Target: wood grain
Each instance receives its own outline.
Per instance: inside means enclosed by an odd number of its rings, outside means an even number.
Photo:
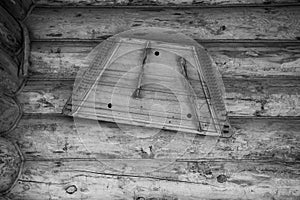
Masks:
[[[234,42],[200,42],[207,50],[218,67],[223,76],[293,76],[300,76],[300,69],[298,66],[300,62],[300,43],[294,43],[258,42],[254,43]],[[32,42],[31,47],[31,64],[29,72],[32,78],[60,78],[64,79],[75,78],[79,69],[83,70],[88,67],[89,62],[87,56],[94,47],[102,41],[98,41],[57,41],[49,42],[45,41],[41,42]]]
[[[225,43],[207,42],[202,44],[209,52],[222,74],[226,89],[227,95],[226,103],[231,115],[256,115],[275,116],[298,115],[299,111],[299,68],[297,63],[299,63],[299,47],[297,43],[280,43],[274,42],[258,43]],[[87,54],[99,43],[86,41],[76,42],[67,41],[63,42],[47,42],[33,42],[32,46],[30,74],[33,79],[40,80],[51,79],[48,81],[36,82],[29,82],[21,97],[24,106],[25,112],[49,112],[60,113],[63,105],[71,94],[72,86],[72,82],[80,68],[82,71],[88,67]],[[54,80],[59,81],[54,85],[50,80]]]
[[[62,9],[56,8],[37,8],[27,21],[32,39],[47,41],[33,43],[31,74],[32,78],[18,97],[24,106],[25,114],[16,129],[4,137],[18,144],[26,160],[22,175],[18,183],[8,196],[12,199],[103,199],[228,199],[298,199],[300,195],[299,184],[299,139],[300,121],[299,117],[282,117],[281,116],[299,116],[299,46],[291,43],[287,45],[280,44],[271,46],[257,43],[241,44],[215,43],[216,39],[259,39],[292,40],[299,39],[299,7],[257,8],[248,8],[166,9],[162,8],[156,9],[135,8],[131,9],[73,8]],[[87,68],[85,57],[97,43],[81,41],[93,39],[101,40],[121,31],[140,26],[158,26],[174,28],[198,40],[208,39],[214,41],[206,46],[224,76],[224,80],[227,92],[226,103],[230,112],[230,121],[235,131],[232,138],[201,137],[195,135],[143,128],[82,119],[75,119],[58,114],[71,93],[75,76],[79,68]],[[54,1],[39,0],[40,5],[65,5],[66,1]],[[74,5],[87,6],[86,1],[77,1],[73,0],[66,3]],[[108,1],[94,1],[89,5],[98,5],[112,2]],[[181,1],[166,1],[166,3],[181,3]],[[58,40],[54,44],[48,40]],[[115,1],[123,4],[128,1]],[[259,116],[277,116],[275,117],[257,117]],[[215,3],[226,3],[220,0]],[[139,0],[131,3],[139,4]],[[74,43],[74,39],[82,42]],[[58,41],[63,39],[71,42]]]
[[[78,161],[45,161],[35,162],[27,161],[24,167],[22,176],[19,180],[17,185],[8,196],[12,199],[32,200],[49,199],[49,197],[53,199],[128,199],[140,200],[143,199],[152,200],[167,199],[165,200],[185,199],[261,199],[265,200],[272,199],[297,199],[300,194],[298,187],[300,183],[297,175],[290,178],[288,173],[283,173],[290,170],[292,175],[294,173],[290,167],[284,167],[277,164],[271,165],[244,161],[236,163],[222,162],[182,163],[175,163],[157,172],[153,172],[146,175],[129,175],[125,173],[112,172],[108,172],[104,166],[94,161]],[[136,166],[140,164],[145,165],[145,162],[136,162]],[[210,194],[214,194],[213,198]]]
[[[7,139],[17,142],[26,160],[81,158],[91,158],[100,160],[113,159],[139,159],[143,158],[154,159],[179,159],[177,158],[190,159],[209,158],[216,159],[220,158],[229,159],[266,159],[271,158],[279,161],[296,162],[299,160],[299,117],[288,117],[284,118],[276,117],[270,118],[248,117],[230,117],[230,121],[235,130],[235,135],[231,138],[205,137],[197,136],[193,134],[176,133],[171,131],[166,131],[105,122],[98,122],[93,120],[81,119],[73,119],[62,115],[44,114],[24,115],[18,126],[14,131],[7,135]]]
[[[272,78],[266,79],[260,79],[262,78],[254,79],[248,79],[240,78],[242,79],[225,78],[224,81],[226,89],[226,96],[225,101],[229,115],[234,116],[299,116],[299,78],[284,78],[280,79],[281,78],[273,79]],[[28,81],[24,89],[18,98],[22,105],[25,113],[60,113],[67,100],[72,95],[73,81],[75,80],[38,80]]]
[[[170,9],[166,8],[160,9],[111,9],[93,8],[89,9],[79,8],[58,9],[44,8],[36,8],[26,22],[28,26],[33,40],[38,39],[51,39],[55,38],[60,39],[66,38],[81,39],[99,39],[108,35],[112,35],[135,27],[154,27],[156,26],[168,28],[172,28],[196,39],[291,39],[293,40],[299,37],[299,18],[300,13],[299,9],[296,5],[295,7],[269,8],[232,8],[216,9],[212,8],[202,9]]]
[[[214,1],[208,0],[36,0],[37,5],[50,6],[143,6],[147,5],[156,6],[211,6],[238,5],[243,5],[245,6],[255,4],[266,4],[264,5],[270,4],[293,3],[298,3],[297,0],[265,0],[233,0],[229,1],[225,0],[212,0]]]
[[[9,141],[3,138],[0,138],[0,145],[1,149],[0,154],[0,195],[3,194],[7,193],[15,183],[18,178],[20,170],[21,170],[23,160],[22,159],[19,151],[15,145]]]

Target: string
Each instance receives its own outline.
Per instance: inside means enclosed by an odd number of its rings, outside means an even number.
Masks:
[[[119,42],[115,42],[113,43],[133,44],[137,45],[141,45],[141,48],[135,50],[143,50],[144,48],[144,43],[130,42],[121,41]],[[198,97],[198,95],[189,94],[185,93],[179,93],[183,91],[184,90],[175,90],[176,91],[177,91],[176,95],[182,95],[188,97]],[[122,72],[126,73],[139,74],[138,72],[130,72],[119,70],[115,70],[107,69],[106,72]],[[164,93],[169,94],[175,94],[171,92],[166,92],[164,91],[144,89],[142,88],[143,91],[152,91]],[[201,85],[204,87],[208,87],[206,83],[204,82],[200,82],[202,80],[194,79],[189,79],[189,81],[199,81]],[[170,48],[171,45],[166,43],[166,46],[159,46],[155,48],[159,48],[163,49],[166,48]],[[104,86],[110,86],[114,87],[116,85],[111,85],[103,84],[100,80],[97,84],[97,85]],[[193,50],[189,48],[191,47],[184,47],[178,48],[178,45],[177,49],[185,50]],[[156,74],[156,77],[170,78],[174,78],[174,76],[161,76]],[[88,84],[83,82],[86,81],[86,79],[82,79],[80,83],[81,85]],[[135,89],[135,88],[123,86],[119,86],[119,88],[122,88]],[[110,77],[114,78],[118,78],[122,76],[122,73],[119,77],[118,74],[116,76],[112,75]],[[210,99],[210,97],[205,97],[204,95],[203,99]],[[193,69],[196,69],[198,74],[199,74],[198,70],[192,65]],[[87,76],[89,72],[94,73],[91,71],[87,71],[86,70]],[[210,119],[215,119],[211,117],[209,117],[204,117]],[[142,109],[145,111],[149,111],[149,109]],[[172,49],[176,49],[173,45],[172,44]],[[93,78],[93,73],[89,75]],[[131,80],[133,79],[128,79],[124,78],[124,80]],[[173,112],[174,114],[180,114],[181,116],[181,113],[177,113]],[[155,74],[149,73],[147,74],[153,75]],[[110,92],[104,91],[102,92],[106,93]],[[78,99],[74,101],[82,101]],[[100,104],[106,104],[104,103],[98,102]],[[101,109],[105,109],[106,108],[104,108],[98,107]],[[213,123],[216,125],[221,125],[219,124]],[[211,105],[207,103],[208,107],[209,106]],[[188,103],[185,101],[180,101],[183,102]],[[188,121],[193,121],[191,120],[185,120]],[[119,110],[121,112],[125,112],[120,110]],[[97,55],[94,57],[97,58]],[[172,82],[170,81],[165,81],[168,82]],[[81,106],[84,107],[88,107],[86,106]],[[180,120],[184,120],[186,119],[182,119]],[[75,104],[72,105],[76,106]],[[170,90],[173,91],[175,91],[174,90]],[[95,103],[97,103],[96,102],[92,102]],[[109,110],[110,109],[106,109],[107,110]],[[168,112],[171,113],[173,113],[172,112]]]
[[[139,74],[139,72],[130,71],[114,69],[109,68],[104,71],[109,72],[123,72],[125,75],[125,73],[128,74]],[[157,77],[168,78],[175,78],[174,76],[162,75],[156,74],[149,72],[148,71],[147,75],[156,75]],[[189,80],[194,81],[201,81],[198,79],[193,79],[189,78]],[[197,70],[192,64],[191,66],[197,71]],[[118,63],[119,64],[120,64],[124,66],[124,64]],[[102,70],[102,68],[99,68],[99,70]],[[152,63],[148,63],[146,64],[150,64]],[[180,74],[181,75],[179,71],[178,74]],[[139,64],[138,67],[140,67]],[[90,71],[85,71],[88,72]],[[118,77],[117,75],[116,77]],[[124,79],[126,79],[125,77]]]
[[[198,46],[200,45],[196,42],[195,41],[195,45],[191,45],[181,46],[179,45],[183,45],[185,44],[174,43],[162,42],[154,40],[151,40],[151,45],[155,45],[159,46],[154,48],[168,48],[172,47],[172,49],[185,50],[191,50],[192,46]],[[126,44],[141,45],[142,48],[141,49],[145,48],[144,47],[145,43],[149,40],[126,37],[118,37],[124,40],[118,41],[114,40],[113,41],[109,40],[111,39],[105,40],[94,47],[95,48],[99,45],[100,45],[106,41],[108,42],[112,42],[116,44],[122,44],[122,43]],[[130,41],[126,40],[123,39],[128,39],[134,41],[132,42],[128,42]],[[113,39],[115,39],[115,37],[110,37]],[[137,42],[138,40],[140,42]],[[136,42],[134,42],[135,40]],[[138,48],[137,50],[139,50]],[[152,44],[153,43],[155,44]]]
[[[181,124],[176,125],[175,123],[175,125],[167,123],[163,123],[166,129],[167,126],[175,127],[177,126],[185,128],[191,130],[197,131],[196,129],[192,129],[191,127],[184,126]],[[94,115],[94,113],[91,113],[87,112],[83,114],[89,114],[96,117],[104,117],[101,115]],[[213,131],[211,131],[207,128],[208,129],[204,129],[203,132],[207,132],[216,133],[217,130]],[[129,120],[127,121],[135,121],[133,120],[127,119]],[[225,124],[222,124],[218,126],[222,126]],[[112,118],[115,116],[111,116]],[[213,125],[217,125],[219,124],[215,124]],[[108,116],[103,116],[106,117]],[[146,123],[148,122],[143,122]],[[158,124],[160,123],[155,123]],[[205,121],[204,123],[206,123]],[[200,130],[199,132],[201,132]]]
[[[188,97],[197,97],[201,99],[201,98],[210,99],[210,97],[200,96],[195,93],[195,95],[191,94],[187,94],[187,92],[179,93],[186,90],[174,90],[172,87],[171,91],[178,92],[176,94]],[[145,86],[140,89],[143,91],[150,91],[164,93],[169,94],[173,94],[175,93],[159,90],[156,88],[150,89],[146,88],[148,89],[143,88],[146,86],[144,85],[159,85],[161,84],[152,83],[148,83],[143,85]],[[107,86],[114,87],[116,86],[115,82],[110,82],[113,84],[104,84],[106,83],[110,83],[108,82],[99,81],[97,85],[100,86]],[[122,84],[118,85],[118,88],[131,89],[137,89],[134,87],[128,87],[123,84],[121,85]],[[81,86],[81,90],[82,88],[86,88],[90,89],[87,87],[83,87],[82,84],[80,85],[76,87],[79,89],[79,86]],[[88,85],[87,83],[83,83],[84,85]],[[197,89],[198,92],[198,90],[202,91],[203,90]],[[76,93],[76,89],[74,92]],[[99,89],[98,91],[100,92]],[[106,91],[101,91],[104,92]]]
[[[98,107],[98,109],[96,106],[96,108],[92,106],[80,106],[83,108],[90,108],[94,109],[105,110],[113,112],[117,112],[126,113],[142,115],[148,116],[145,114],[134,112],[126,112],[122,110],[116,109],[110,110],[112,109]],[[216,120],[215,119],[219,121],[224,121],[224,119],[220,119],[211,117],[207,117],[201,116],[200,118],[208,119],[212,119]],[[174,116],[174,118],[167,118],[170,119],[174,119],[186,121],[194,121],[192,120],[185,119],[183,118],[179,118]],[[222,126],[226,124],[225,122],[223,123],[214,123],[217,125]],[[175,114],[176,115],[181,115],[181,113],[167,112],[168,114],[171,113]],[[198,121],[202,123],[208,123],[207,121],[197,120]],[[153,110],[143,108],[144,111],[151,111]],[[151,116],[162,117],[158,115],[157,115],[153,115]],[[160,112],[158,111],[157,111],[158,113]],[[87,113],[89,113],[88,111]]]

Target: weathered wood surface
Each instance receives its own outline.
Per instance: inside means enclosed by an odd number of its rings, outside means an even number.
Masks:
[[[156,26],[175,29],[195,39],[295,39],[299,38],[299,32],[300,28],[299,24],[300,14],[300,10],[298,6],[293,7],[267,8],[252,8],[196,9],[149,9],[105,9],[97,8],[93,9],[75,8],[64,9],[36,8],[26,22],[30,30],[32,39],[61,39],[65,38],[82,39],[100,39],[108,35],[112,35],[135,27],[152,27]]]
[[[0,41],[1,43],[0,48],[5,51],[6,51],[12,55],[13,55],[21,49],[22,45],[22,30],[20,26],[16,20],[2,7],[0,5]]]
[[[21,176],[17,184],[8,196],[12,199],[33,199],[62,198],[67,199],[86,198],[91,199],[112,198],[135,199],[139,197],[149,198],[190,199],[212,199],[211,194],[218,195],[219,199],[241,199],[246,198],[269,199],[273,197],[281,199],[296,199],[300,196],[299,185],[299,118],[231,118],[231,123],[237,131],[233,138],[199,137],[171,132],[163,131],[155,136],[151,136],[154,131],[136,127],[128,126],[127,130],[130,134],[123,133],[116,124],[100,122],[101,129],[91,120],[86,120],[74,122],[72,118],[50,114],[45,115],[25,115],[17,128],[5,137],[18,144],[26,160]],[[185,188],[195,187],[190,190]]]
[[[16,124],[21,115],[21,110],[16,99],[12,97],[17,93],[22,86],[24,82],[23,65],[27,59],[24,55],[24,40],[23,29],[18,20],[9,12],[2,6],[8,6],[8,1],[2,2],[1,0],[0,7],[0,133],[2,133],[11,130]]]
[[[300,86],[299,77],[300,73],[298,65],[299,61],[299,48],[298,44],[290,43],[221,43],[208,42],[203,44],[207,49],[221,72],[223,76],[227,94],[226,100],[228,108],[232,115],[263,115],[267,116],[288,115],[299,115],[299,90]],[[49,112],[60,113],[63,106],[71,93],[73,82],[79,69],[83,70],[88,67],[87,54],[99,43],[93,42],[85,42],[33,42],[31,54],[31,65],[29,72],[32,78],[41,81],[33,81],[28,83],[24,91],[20,97],[21,102],[24,104],[24,110],[29,113],[36,112],[41,112],[45,113]]]
[[[258,80],[248,79],[226,80],[225,78],[225,85],[227,82],[227,97],[225,100],[229,115],[260,116],[295,116],[299,115],[299,83],[298,79],[288,79],[278,80],[272,79]],[[62,108],[72,93],[73,81],[66,81],[50,80],[48,81],[30,81],[19,96],[19,100],[23,105],[25,113],[61,113]],[[264,89],[261,92],[261,85],[264,85]]]
[[[273,42],[254,42],[248,43],[228,42],[224,43],[220,42],[200,42],[207,50],[218,67],[223,76],[241,76],[245,77],[256,76],[300,76],[300,43],[294,42],[279,43]],[[90,41],[57,41],[49,42],[45,41],[41,42],[32,42],[31,47],[31,64],[29,72],[32,78],[56,78],[66,79],[75,78],[79,68],[83,69],[88,67],[89,62],[87,57],[94,47],[99,44],[101,40],[92,42]]]
[[[82,119],[74,122],[72,118],[56,114],[61,112],[61,108],[71,93],[75,75],[79,68],[88,67],[84,57],[95,45],[94,42],[37,42],[33,44],[31,73],[32,77],[19,97],[24,106],[25,115],[17,128],[5,136],[18,144],[26,160],[22,175],[18,183],[8,196],[12,199],[132,199],[287,199],[298,199],[300,195],[299,186],[299,132],[300,128],[299,117],[229,117],[236,132],[230,139],[206,137],[163,131],[153,135],[153,130],[123,125],[119,127],[115,124]],[[159,26],[175,28],[197,39],[258,39],[297,39],[299,35],[299,7],[278,8],[222,9],[205,9],[201,10],[193,9],[165,9],[158,12],[140,9],[45,9],[38,8],[27,21],[33,40],[77,40],[94,39],[101,40],[111,35],[135,26]],[[239,46],[212,43],[206,45],[223,74],[227,93],[226,103],[232,115],[276,116],[285,115],[299,115],[299,59],[298,46],[293,44],[268,47],[257,43],[255,47],[245,43]],[[170,161],[178,161],[163,168]],[[152,170],[161,167],[157,172]],[[145,174],[145,170],[152,171]]]
[[[187,159],[208,158],[242,159],[269,158],[277,160],[296,162],[299,161],[299,127],[300,129],[299,117],[273,118],[231,117],[230,121],[232,125],[236,130],[236,134],[231,138],[227,139],[220,139],[217,137],[202,137],[191,134],[182,134],[169,131],[161,131],[154,135],[157,131],[150,129],[125,125],[119,126],[114,123],[97,122],[93,120],[79,119],[73,120],[72,118],[53,114],[43,115],[36,114],[24,116],[15,130],[7,135],[8,139],[17,142],[26,160],[47,159],[82,158],[113,159],[136,159],[147,158],[166,159],[183,158]],[[181,155],[185,152],[184,156]]]
[[[22,79],[19,79],[19,66],[21,65],[21,61],[19,60],[14,56],[9,55],[6,51],[0,49],[0,89],[1,93],[13,94],[14,93],[18,90],[22,82]]]
[[[157,6],[195,6],[207,6],[230,5],[249,5],[256,4],[254,5],[265,4],[270,4],[293,3],[300,3],[296,0],[230,0],[232,1],[224,0],[36,0],[37,5],[50,6],[142,6],[146,5]]]
[[[8,192],[15,183],[19,175],[20,170],[21,170],[23,160],[17,146],[12,143],[4,138],[0,138],[0,195]]]
[[[265,79],[243,79],[237,79],[228,78],[224,79],[226,90],[227,90],[225,102],[230,116],[298,116],[300,107],[299,102],[299,78]],[[60,113],[68,98],[71,96],[74,82],[74,80],[48,80],[48,81],[39,79],[35,81],[28,81],[22,92],[18,97],[18,98],[22,105],[25,113]]]
[[[264,200],[275,199],[285,199],[296,200],[300,195],[299,187],[300,182],[298,178],[300,174],[295,174],[294,168],[297,171],[295,164],[291,169],[288,165],[284,167],[277,164],[270,165],[252,162],[241,162],[237,163],[223,162],[183,163],[176,163],[163,169],[161,173],[155,172],[142,176],[138,175],[134,176],[122,173],[106,172],[106,167],[94,161],[45,161],[37,162],[27,161],[17,185],[8,196],[12,199],[32,200],[39,199],[121,199],[139,200],[143,199],[152,200],[166,199],[164,200],[187,199],[260,199]],[[285,173],[290,170],[291,174]],[[136,165],[141,164],[136,161]],[[294,178],[289,178],[290,174]],[[112,162],[115,164],[119,162]],[[189,183],[191,181],[196,183]]]
[[[16,125],[20,118],[22,114],[22,110],[15,98],[10,97],[0,93],[0,114],[1,112],[0,119],[0,125],[1,123],[0,130],[0,134],[9,131],[16,126]]]
[[[10,14],[19,20],[21,20],[25,18],[27,14],[27,13],[30,9],[30,8],[33,4],[33,0],[2,0],[4,1],[0,1],[0,5],[4,7]]]

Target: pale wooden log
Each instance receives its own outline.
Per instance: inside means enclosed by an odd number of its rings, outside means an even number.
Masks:
[[[232,115],[264,115],[268,116],[287,115],[297,115],[299,112],[299,78],[298,61],[299,63],[298,45],[291,43],[231,43],[219,43],[209,42],[204,44],[212,56],[223,75],[227,93],[227,106]],[[97,43],[95,42],[83,42],[34,42],[32,47],[31,58],[32,65],[30,69],[31,78],[43,79],[52,78],[74,79],[79,69],[83,70],[89,66],[86,57]],[[49,82],[39,83],[30,82],[22,95],[26,93],[24,102],[26,112],[61,112],[61,108],[70,94],[71,87],[66,87],[67,82],[61,82],[57,85],[52,87],[59,88],[63,91],[50,89]],[[45,89],[38,89],[39,85],[45,84]],[[245,79],[235,79],[241,76],[250,78]],[[270,78],[263,78],[262,75]],[[38,110],[33,111],[34,107]],[[110,73],[115,74],[115,72]]]
[[[226,95],[225,102],[230,116],[298,116],[300,107],[299,104],[299,78],[282,78],[246,79],[239,79],[225,78],[224,81],[226,89]],[[71,80],[50,80],[46,81],[38,79],[40,80],[36,80],[28,81],[24,89],[20,94],[18,98],[22,105],[25,113],[60,113],[67,100],[71,95],[74,82]]]
[[[247,42],[207,42],[199,41],[207,50],[218,67],[223,76],[282,76],[300,76],[300,69],[298,66],[300,62],[300,43],[253,42],[245,43]],[[49,42],[45,41],[41,42],[32,42],[30,74],[32,78],[68,78],[75,78],[79,69],[83,70],[88,67],[89,61],[87,57],[94,47],[102,41],[100,40],[96,41],[59,41]]]
[[[299,37],[299,8],[297,7],[284,7],[267,9],[261,8],[237,8],[215,9],[211,8],[205,9],[182,9],[178,10],[172,9],[120,9],[93,9],[75,8],[63,9],[39,8],[35,9],[26,22],[30,30],[32,39],[51,39],[55,38],[92,39],[100,39],[108,35],[112,35],[136,27],[151,27],[155,26],[168,28],[172,28],[196,39],[295,39]]]
[[[198,165],[174,164],[168,169],[179,172],[173,179],[167,178],[169,173],[164,177],[163,173],[155,175],[130,175],[119,173],[115,173],[105,172],[98,162],[72,161],[68,162],[60,161],[47,161],[35,162],[27,161],[24,167],[22,176],[19,180],[17,185],[8,196],[12,199],[32,200],[55,199],[132,199],[136,200],[147,199],[207,199],[261,199],[265,200],[274,199],[297,199],[300,194],[299,187],[300,182],[297,178],[300,174],[292,176],[279,172],[264,172],[266,165],[256,164],[250,162],[234,163],[204,163]],[[218,167],[211,171],[209,164],[213,167]],[[270,167],[276,170],[276,163]]]
[[[157,6],[216,6],[241,5],[245,6],[255,4],[255,5],[264,4],[275,4],[273,5],[284,3],[298,3],[297,0],[265,0],[233,0],[229,1],[225,0],[212,0],[214,1],[208,0],[154,0],[113,0],[83,0],[85,1],[79,0],[36,0],[37,5],[48,6],[142,6],[146,5]]]
[[[9,139],[18,143],[22,152],[27,160],[46,159],[79,158],[114,159],[139,159],[144,158],[167,159],[173,159],[182,158],[186,159],[209,158],[242,159],[261,159],[270,158],[283,161],[289,161],[293,162],[297,161],[299,153],[299,118],[261,118],[231,117],[230,121],[235,130],[235,135],[231,138],[205,137],[197,136],[191,134],[177,133],[169,131],[162,131],[141,127],[137,127],[126,125],[118,125],[114,123],[97,122],[93,120],[77,119],[75,121],[69,117],[48,114],[40,115],[25,115],[20,122],[17,128],[8,135]],[[184,156],[180,155],[185,152]]]

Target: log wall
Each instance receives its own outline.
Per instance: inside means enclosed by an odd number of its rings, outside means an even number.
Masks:
[[[204,7],[212,6],[216,7],[217,6],[238,6],[251,5],[255,6],[268,5],[287,5],[296,4],[300,2],[296,0],[229,0],[231,1],[225,0],[36,0],[36,3],[40,6],[89,6],[93,7],[98,6],[169,6],[206,6]]]
[[[1,113],[0,120],[1,124],[0,133],[6,132],[12,129],[16,124],[21,115],[21,109],[15,96],[23,86],[27,75],[29,51],[29,37],[26,26],[23,24],[22,19],[24,19],[26,12],[29,8],[31,1],[1,1],[0,4],[0,75],[0,99],[1,103],[0,108]]]
[[[2,136],[6,134],[16,127],[18,122],[21,118],[22,110],[21,106],[16,97],[16,95],[21,89],[27,76],[29,45],[29,36],[26,27],[21,21],[25,16],[28,9],[27,5],[33,3],[29,0],[27,1],[1,1],[0,4],[0,135]],[[9,192],[16,183],[21,171],[23,160],[22,154],[19,150],[19,146],[14,143],[0,136],[0,199],[5,199],[4,195]]]
[[[154,1],[158,4],[146,7],[106,8],[112,4],[130,6],[140,1],[54,1],[38,0],[38,5],[25,22],[28,27],[32,43],[28,81],[18,98],[22,105],[24,114],[17,127],[11,132],[4,135],[5,139],[17,145],[25,162],[14,187],[3,198],[28,200],[55,199],[173,199],[299,199],[300,195],[299,184],[300,103],[299,98],[300,79],[299,61],[300,34],[299,23],[300,7],[295,5],[296,1],[232,1],[231,3],[271,3],[272,5],[260,4],[256,6],[243,4],[238,6],[228,5],[228,1],[213,1],[217,5],[213,5],[208,1],[184,1]],[[205,47],[212,57],[222,74],[226,90],[226,104],[235,134],[230,138],[201,137],[189,134],[161,131],[153,137],[152,130],[139,127],[124,126],[120,127],[113,123],[74,119],[61,114],[62,108],[70,95],[78,70],[87,67],[87,54],[98,44],[108,37],[121,31],[140,26],[156,26],[173,28],[194,38]],[[169,3],[183,8],[163,8],[154,6]],[[197,5],[202,4],[196,8],[186,8],[185,5]],[[63,9],[59,6],[70,6]]]

